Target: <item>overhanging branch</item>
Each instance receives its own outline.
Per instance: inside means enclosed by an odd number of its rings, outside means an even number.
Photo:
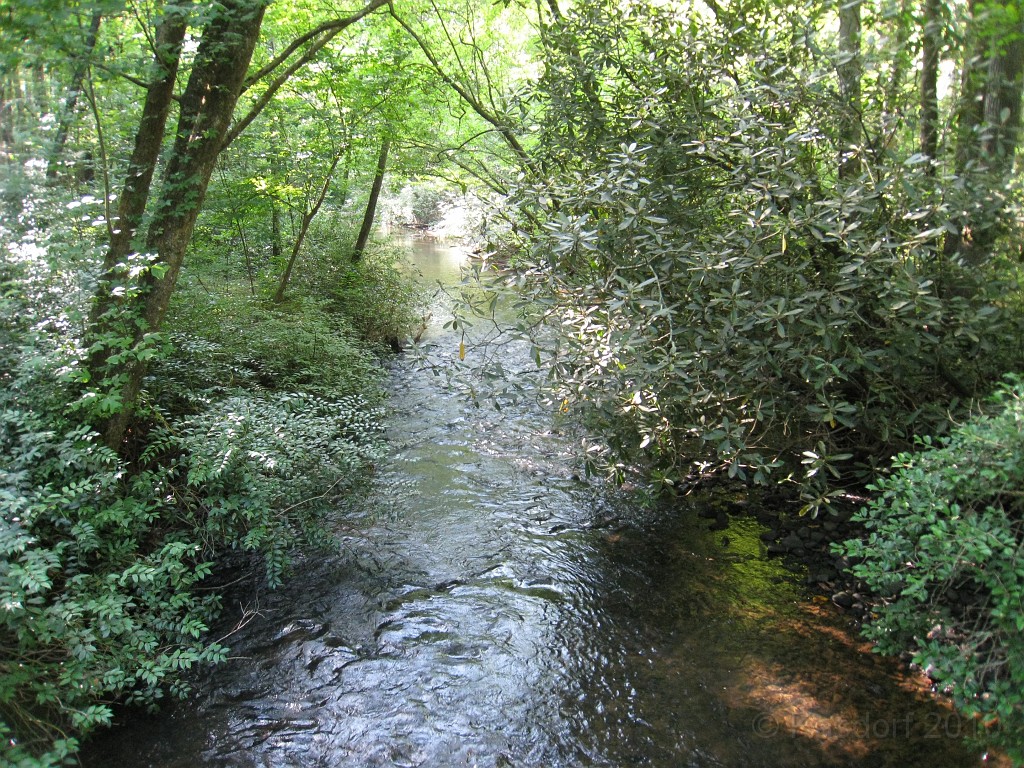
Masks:
[[[325,23],[296,39],[277,57],[246,80],[245,88],[249,88],[257,82],[275,71],[297,50],[309,42],[307,50],[273,80],[244,116],[235,122],[225,137],[222,149],[230,145],[259,115],[273,99],[282,86],[300,69],[310,61],[333,39],[348,27],[357,22],[376,10],[388,4],[388,0],[371,0],[364,8],[351,16]]]
[[[532,173],[537,173],[532,159],[518,140],[510,126],[489,109],[464,86],[446,72],[428,43],[397,13],[392,2],[388,4],[390,14],[396,21],[417,44],[430,63],[434,71],[448,87],[455,91],[468,106],[481,118],[494,127],[517,157],[524,168]]]

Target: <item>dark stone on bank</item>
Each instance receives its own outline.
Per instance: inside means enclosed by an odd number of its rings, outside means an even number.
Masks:
[[[785,551],[795,553],[802,552],[805,548],[805,539],[796,533],[791,533],[782,538],[779,544]]]
[[[831,599],[834,604],[843,609],[849,609],[853,607],[855,601],[854,596],[849,593],[844,591],[841,591],[834,594]]]

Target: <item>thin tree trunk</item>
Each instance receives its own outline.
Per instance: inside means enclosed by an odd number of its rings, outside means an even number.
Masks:
[[[281,219],[280,212],[276,199],[270,198],[271,210],[271,256],[274,261],[282,254],[281,238]]]
[[[840,60],[837,67],[843,103],[839,137],[840,143],[840,157],[839,172],[840,178],[847,179],[855,177],[860,174],[861,164],[858,154],[862,138],[861,117],[862,113],[861,94],[862,65],[861,56],[861,0],[839,0],[839,50]]]
[[[919,0],[900,0],[900,10],[891,21],[892,29],[890,33],[892,40],[890,47],[893,52],[891,69],[885,74],[879,69],[879,76],[890,80],[883,90],[884,94],[877,118],[877,134],[880,147],[891,147],[895,142],[903,124],[903,113],[905,109],[905,80],[909,71],[916,72],[916,67],[913,59],[909,53],[911,39],[914,33],[913,24],[914,14],[913,9]]]
[[[924,18],[922,44],[922,71],[920,85],[920,153],[931,160],[931,174],[935,171],[935,161],[938,156],[938,106],[937,92],[939,60],[939,50],[941,35],[940,19],[942,0],[924,0]]]
[[[346,163],[342,174],[341,187],[337,195],[339,208],[347,204],[349,193],[349,184],[352,168],[352,157],[350,152],[346,158]]]
[[[167,310],[215,163],[220,153],[258,36],[267,0],[224,0],[204,30],[193,68],[183,96],[176,138],[164,175],[161,197],[156,207],[146,243],[148,252],[157,254],[156,268],[145,273],[141,325],[134,338],[137,345],[145,335],[159,330]],[[126,378],[121,393],[121,408],[105,425],[104,436],[106,445],[120,449],[140,393],[145,367],[144,361],[136,360],[125,364],[125,370],[116,372]]]
[[[13,161],[13,152],[15,140],[14,131],[14,103],[8,97],[12,87],[8,78],[4,76],[0,81],[0,160],[8,162]]]
[[[463,84],[447,73],[436,54],[423,36],[414,29],[413,25],[398,14],[392,2],[388,7],[392,16],[417,44],[430,63],[433,70],[444,83],[454,90],[473,111],[484,120],[495,128],[506,144],[511,149],[523,169],[533,173],[538,171],[530,155],[518,140],[512,127],[499,115],[494,113]]]
[[[33,98],[38,114],[47,114],[50,110],[50,97],[51,97],[49,84],[45,69],[42,64],[37,64],[32,68],[33,82]],[[93,41],[92,48],[96,44]]]
[[[250,295],[255,297],[254,276],[251,254],[245,234],[245,231],[240,220],[236,218],[235,222],[236,228],[239,234],[245,260],[247,277],[250,285]]]
[[[967,31],[968,45],[962,66],[960,88],[955,124],[956,128],[955,170],[958,175],[962,174],[971,162],[978,157],[978,138],[984,114],[984,78],[982,74],[982,65],[985,61],[986,44],[983,36],[978,34],[976,28],[977,0],[968,0],[968,27]]]
[[[90,59],[95,49],[103,14],[97,9],[93,13],[81,53],[77,56],[69,89],[59,116],[57,130],[49,153],[46,178],[51,181],[57,178],[59,162],[69,135],[78,101],[82,93]]]
[[[348,151],[347,147],[343,152],[337,154],[326,174],[323,184],[313,205],[304,215],[300,225],[300,229],[292,250],[287,266],[281,277],[274,299],[275,304],[283,301],[285,292],[289,283],[292,271],[312,221],[319,211],[327,195],[335,171],[342,157]]]
[[[391,143],[391,137],[385,137],[382,141],[374,178],[359,234],[353,251],[353,261],[359,261],[365,250],[374,221],[376,208],[383,182]]]
[[[283,238],[281,224],[281,212],[277,198],[272,193],[269,197],[271,208],[271,255],[275,266],[278,259],[283,254]],[[280,155],[277,151],[271,154],[271,170],[272,178],[277,179],[281,176],[280,161]],[[281,136],[287,135],[287,131],[280,114],[276,113],[274,117],[274,124]]]

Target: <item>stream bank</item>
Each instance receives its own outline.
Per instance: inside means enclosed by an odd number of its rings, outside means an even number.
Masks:
[[[286,766],[530,766],[777,767],[964,768],[987,763],[963,739],[971,726],[930,696],[925,682],[870,652],[829,600],[814,596],[779,559],[768,557],[764,526],[750,515],[728,517],[722,530],[712,530],[693,501],[654,505],[636,493],[579,481],[577,448],[529,398],[501,411],[475,407],[409,358],[398,360],[391,374],[390,461],[379,467],[368,499],[336,513],[334,554],[304,558],[291,582],[276,592],[253,591],[247,598],[251,619],[233,635],[231,660],[197,675],[195,696],[157,716],[136,716],[90,745],[84,765],[167,768]],[[417,262],[427,281],[454,282],[465,253],[435,242],[417,241]],[[443,330],[443,307],[422,339],[428,358],[441,367],[458,355],[459,337]],[[530,365],[527,349],[503,351],[509,367]]]

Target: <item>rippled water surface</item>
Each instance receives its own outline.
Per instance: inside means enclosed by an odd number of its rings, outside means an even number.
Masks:
[[[135,717],[90,748],[87,765],[179,768],[205,766],[561,766],[981,766],[980,756],[956,740],[969,726],[925,698],[919,682],[895,675],[895,667],[864,651],[837,614],[794,587],[795,578],[778,563],[764,559],[756,522],[738,519],[726,532],[714,532],[685,504],[651,509],[629,494],[580,482],[574,441],[558,433],[543,408],[527,403],[500,411],[474,407],[409,358],[394,368],[389,432],[395,458],[379,471],[367,507],[339,515],[337,552],[304,561],[288,587],[246,598],[259,613],[232,637],[233,660],[199,677],[193,699],[156,717]],[[462,251],[421,241],[417,261],[428,280],[456,281]],[[439,310],[423,341],[435,363],[455,358],[459,338],[445,334]]]

